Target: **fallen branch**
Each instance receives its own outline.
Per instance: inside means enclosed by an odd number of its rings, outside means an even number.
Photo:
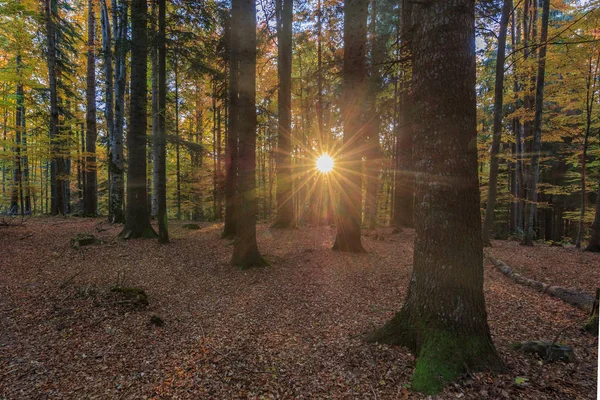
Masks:
[[[578,291],[574,289],[551,285],[531,279],[525,277],[516,272],[514,272],[512,268],[502,261],[493,257],[488,255],[487,257],[497,269],[512,280],[518,283],[532,288],[540,293],[544,293],[561,300],[588,313],[594,302],[594,297],[588,293]]]

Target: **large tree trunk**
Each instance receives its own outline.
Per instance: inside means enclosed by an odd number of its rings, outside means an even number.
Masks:
[[[155,189],[157,204],[157,214],[159,233],[159,242],[164,243],[169,243],[167,206],[166,185],[166,95],[167,91],[166,80],[166,0],[158,0],[158,52],[157,56],[158,60],[158,79],[157,83],[158,87],[157,112],[157,125],[155,140],[154,144],[155,148],[154,166],[155,178]]]
[[[23,161],[21,156],[22,150],[22,137],[24,134],[25,123],[24,106],[24,92],[21,73],[22,73],[22,59],[20,53],[16,59],[16,68],[18,81],[16,90],[15,135],[14,158],[13,186],[11,194],[10,213],[15,214],[19,213],[23,216],[25,212],[23,193],[23,180],[22,171]]]
[[[256,211],[257,207],[255,170],[256,166],[256,77],[256,5],[254,0],[233,0],[233,12],[240,14],[233,20],[239,22],[231,28],[240,30],[237,35],[239,46],[239,72],[238,91],[239,89],[237,130],[239,134],[239,148],[238,205],[236,219],[237,226],[232,259],[232,265],[237,266],[243,269],[253,267],[265,266],[266,262],[259,253],[256,238]]]
[[[293,228],[295,224],[293,201],[293,189],[291,163],[291,106],[292,84],[292,32],[293,10],[293,0],[277,0],[280,7],[277,20],[278,42],[278,73],[279,79],[278,102],[278,140],[276,161],[277,165],[277,187],[276,191],[277,203],[277,216],[272,228]]]
[[[333,250],[348,252],[365,252],[361,240],[362,188],[362,158],[364,133],[363,128],[363,112],[366,90],[366,40],[367,30],[368,0],[347,0],[344,4],[344,50],[343,83],[344,87],[343,116],[344,143],[339,162],[341,174],[340,196],[338,209],[337,232]]]
[[[492,343],[488,326],[483,289],[483,255],[477,167],[476,122],[474,0],[446,0],[416,6],[415,13],[413,88],[416,111],[414,145],[415,167],[420,173],[416,176],[415,210],[416,230],[413,271],[405,303],[401,311],[386,325],[369,338],[374,341],[404,345],[413,350],[418,358],[412,384],[414,390],[430,394],[438,393],[445,384],[467,371],[502,368],[502,364]]]
[[[96,50],[95,45],[95,17],[94,4],[93,0],[88,0],[88,37],[87,60],[86,119],[86,161],[85,165],[86,171],[85,180],[86,178],[84,197],[84,215],[93,216],[97,215],[97,196],[96,145],[97,133],[96,110],[96,85],[95,54]]]
[[[415,177],[413,163],[413,118],[412,83],[411,85],[413,64],[412,38],[413,34],[413,4],[408,0],[403,0],[401,14],[402,25],[400,58],[402,71],[400,90],[400,100],[398,116],[396,146],[395,203],[394,201],[393,226],[397,229],[414,227],[414,183]]]
[[[132,9],[131,76],[130,117],[130,127],[127,137],[128,155],[126,223],[120,236],[126,239],[143,237],[152,238],[157,236],[150,223],[149,206],[147,198],[146,167],[147,91],[147,57],[148,53],[147,44],[147,0],[132,0],[131,5]]]
[[[537,189],[540,172],[539,160],[541,151],[542,118],[545,80],[546,46],[548,31],[550,0],[543,0],[542,22],[537,75],[535,103],[535,108],[534,131],[531,168],[530,173],[530,185],[528,189],[528,202],[526,210],[526,227],[521,245],[533,246],[533,240],[535,236],[535,228],[534,224],[537,211],[537,206],[538,196]]]
[[[238,85],[239,63],[239,24],[240,12],[235,8],[239,7],[239,2],[232,0],[232,10],[229,31],[228,43],[229,47],[229,63],[228,110],[227,144],[226,142],[225,159],[226,176],[225,185],[225,218],[223,238],[234,238],[236,231],[236,194],[238,162]]]
[[[499,155],[502,133],[503,106],[504,86],[504,68],[506,48],[506,41],[508,25],[512,8],[512,0],[505,0],[503,6],[498,39],[498,44],[495,73],[495,88],[492,145],[490,155],[490,166],[488,190],[485,218],[483,226],[483,242],[486,246],[490,245],[490,233],[493,229],[495,205],[496,204],[499,161]]]

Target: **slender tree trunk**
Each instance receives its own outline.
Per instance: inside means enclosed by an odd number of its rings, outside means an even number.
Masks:
[[[293,228],[295,224],[295,219],[293,203],[293,188],[291,164],[291,104],[292,84],[291,80],[292,74],[292,32],[293,10],[293,0],[277,0],[280,7],[278,22],[278,72],[279,80],[278,103],[278,131],[277,164],[277,216],[272,228]]]
[[[237,8],[240,6],[238,1],[232,1],[232,13],[231,22],[229,26],[229,35],[228,39],[229,51],[229,72],[228,105],[229,109],[228,116],[228,127],[225,160],[226,175],[225,188],[225,218],[223,238],[233,238],[236,233],[236,216],[238,156],[238,127],[239,101],[238,97],[239,51],[239,42],[240,38],[239,27],[240,12]]]
[[[112,47],[113,43],[110,18],[107,5],[105,0],[101,0],[101,16],[102,38],[102,43],[105,79],[105,117],[109,139],[109,142],[114,137],[115,133],[114,102],[114,80],[113,57],[113,52]],[[109,192],[109,215],[112,208],[112,197]],[[112,172],[109,163],[109,189]],[[112,151],[109,147],[109,160]]]
[[[583,224],[585,215],[587,191],[586,188],[586,166],[589,137],[591,133],[592,115],[595,102],[596,86],[600,61],[600,50],[596,59],[595,61],[591,55],[590,54],[589,62],[588,75],[586,78],[586,124],[584,136],[584,141],[582,150],[581,167],[581,199],[580,212],[576,245],[580,249],[583,238]],[[593,66],[594,60],[595,62],[595,66]]]
[[[540,172],[539,160],[541,151],[542,120],[545,78],[545,69],[548,31],[550,0],[543,0],[542,21],[538,66],[536,87],[535,106],[534,132],[533,143],[533,151],[531,167],[531,184],[528,191],[528,197],[526,225],[525,233],[521,245],[533,246],[533,240],[535,236],[535,228],[534,223],[537,212],[537,205],[538,197],[537,188]]]
[[[128,154],[126,224],[120,235],[124,239],[145,237],[152,238],[157,236],[150,223],[149,206],[147,199],[146,164],[147,158],[146,154],[147,104],[147,58],[148,54],[147,43],[147,0],[131,0],[132,33],[131,52],[131,84],[130,107],[130,128],[127,136]]]
[[[167,90],[166,81],[166,0],[158,0],[158,12],[157,75],[157,100],[156,104],[157,110],[157,126],[155,140],[154,144],[155,148],[154,171],[155,177],[155,188],[157,208],[157,216],[159,232],[159,242],[164,243],[169,243],[167,205],[166,186],[166,94]]]
[[[595,211],[595,217],[593,223],[591,227],[591,236],[588,245],[585,249],[587,251],[596,252],[600,252],[600,178],[598,181],[598,189],[596,198]]]
[[[178,61],[176,57],[174,61],[175,95],[175,134],[177,139],[176,142],[176,187],[177,211],[176,218],[181,221],[181,168],[180,151],[179,128],[179,80]]]
[[[118,4],[114,1],[112,11],[114,36],[115,38],[114,50],[115,60],[115,110],[114,114],[115,122],[114,134],[110,139],[110,158],[109,162],[110,180],[110,188],[109,193],[110,199],[109,222],[114,223],[122,223],[125,221],[124,210],[124,176],[123,145],[125,92],[127,71],[126,67],[127,51],[128,1],[119,0]]]
[[[512,0],[504,0],[500,25],[500,29],[498,39],[498,47],[496,60],[495,79],[494,116],[492,145],[490,155],[490,167],[488,191],[485,218],[483,226],[483,242],[485,246],[490,246],[490,234],[493,229],[495,208],[497,193],[497,187],[499,163],[499,155],[502,133],[504,82],[504,68],[506,48],[506,41],[508,25],[512,8]]]
[[[413,86],[416,111],[415,122],[417,133],[414,137],[415,167],[421,173],[416,176],[415,209],[416,233],[413,272],[404,306],[394,318],[369,338],[374,341],[405,345],[415,352],[417,361],[411,389],[428,394],[438,393],[446,383],[455,380],[464,372],[476,370],[501,369],[502,363],[492,343],[488,326],[483,289],[483,253],[477,168],[476,121],[474,0],[449,0],[415,6],[415,21],[419,21],[414,34],[414,53]]]
[[[153,37],[151,48],[151,57],[152,67],[151,71],[152,77],[151,97],[152,101],[151,105],[152,109],[152,141],[153,145],[152,149],[153,167],[153,188],[151,198],[151,216],[158,216],[158,195],[159,167],[158,163],[159,153],[158,145],[159,137],[159,73],[159,61],[158,57],[159,37],[158,26],[160,23],[158,13],[158,0],[152,0],[152,11],[153,21],[156,21],[151,30]],[[159,236],[160,234],[160,223],[159,225]]]
[[[413,163],[413,104],[411,92],[412,88],[413,53],[412,49],[413,25],[413,4],[408,0],[403,0],[401,13],[402,25],[401,43],[402,43],[400,55],[402,72],[402,80],[400,93],[399,116],[396,149],[396,165],[394,219],[393,224],[396,229],[409,228],[414,227],[414,185],[415,175]]]
[[[238,190],[237,195],[239,199],[237,204],[242,205],[237,209],[236,222],[236,234],[233,251],[232,264],[241,268],[259,267],[267,264],[259,252],[256,239],[256,181],[255,177],[256,161],[256,40],[256,5],[254,0],[233,0],[233,21],[239,22],[231,28],[240,30],[237,35],[239,46],[239,78],[238,85],[239,97],[236,102],[238,106],[238,119],[235,124],[239,135],[239,167]]]
[[[96,111],[96,89],[95,54],[96,50],[95,43],[95,17],[94,4],[93,0],[88,0],[88,28],[87,71],[87,86],[86,95],[87,99],[86,114],[86,181],[84,196],[84,215],[93,216],[97,215],[97,191],[96,184],[97,180],[96,161],[96,144],[97,134]]]

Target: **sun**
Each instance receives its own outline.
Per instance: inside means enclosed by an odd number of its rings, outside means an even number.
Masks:
[[[317,170],[322,173],[328,173],[332,171],[334,166],[334,162],[333,158],[329,155],[325,153],[318,157],[316,164]]]

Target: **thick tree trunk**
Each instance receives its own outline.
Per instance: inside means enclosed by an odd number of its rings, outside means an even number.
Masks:
[[[366,40],[367,30],[368,0],[349,0],[344,3],[344,54],[343,77],[344,92],[343,107],[343,118],[344,142],[339,162],[342,180],[337,219],[337,233],[333,249],[345,252],[365,252],[361,240],[362,186],[362,158],[364,133],[363,128],[363,110],[366,92]]]
[[[293,10],[293,0],[277,0],[280,7],[277,25],[278,29],[278,73],[279,79],[278,102],[278,136],[276,161],[277,165],[277,187],[276,191],[277,203],[277,216],[272,228],[293,228],[295,224],[293,201],[293,188],[291,164],[291,112],[292,78],[292,32]]]
[[[402,26],[400,55],[402,72],[400,90],[400,101],[398,115],[396,147],[395,199],[394,203],[393,224],[396,229],[409,228],[414,227],[414,184],[415,176],[413,162],[413,115],[412,86],[411,82],[412,78],[413,53],[412,49],[413,25],[413,4],[408,0],[403,0],[401,14]]]
[[[256,212],[257,208],[255,171],[256,167],[256,43],[256,5],[254,0],[232,0],[238,4],[233,6],[233,11],[240,14],[233,19],[239,23],[231,27],[235,30],[240,29],[237,35],[239,46],[239,79],[238,83],[239,97],[237,101],[238,107],[238,119],[236,123],[239,134],[239,152],[238,205],[236,219],[236,234],[233,251],[232,264],[243,269],[263,266],[267,264],[259,252],[256,237]]]
[[[86,171],[86,180],[84,196],[84,215],[93,216],[97,215],[97,193],[96,146],[97,132],[96,109],[96,85],[95,54],[96,50],[95,43],[95,13],[93,0],[88,0],[88,34],[87,65],[86,114],[86,161],[85,165]]]
[[[232,15],[229,27],[228,46],[229,44],[229,58],[228,117],[227,138],[225,160],[226,175],[225,186],[225,218],[223,238],[233,238],[236,233],[236,194],[238,162],[238,116],[239,112],[238,103],[239,46],[239,23],[240,13],[237,9],[239,2],[232,0]]]
[[[543,0],[542,23],[537,75],[535,103],[535,108],[534,131],[531,168],[530,174],[531,178],[530,185],[528,189],[528,201],[526,213],[526,227],[521,245],[533,246],[533,240],[535,236],[535,228],[534,223],[537,212],[537,206],[538,196],[537,189],[540,172],[539,160],[541,152],[542,119],[545,79],[545,73],[546,55],[548,31],[550,0]]]
[[[495,208],[497,193],[497,187],[499,163],[499,155],[502,133],[504,85],[504,68],[506,48],[506,41],[508,25],[512,8],[512,0],[504,0],[500,25],[495,73],[495,88],[492,144],[490,154],[490,166],[488,192],[485,216],[483,227],[483,242],[486,246],[490,245],[490,234],[493,229]]]
[[[483,290],[483,256],[477,167],[475,67],[474,0],[446,0],[415,6],[415,14],[413,87],[416,112],[414,146],[416,169],[421,172],[416,176],[415,211],[416,230],[413,272],[404,306],[394,319],[369,337],[374,341],[404,345],[416,352],[417,362],[412,383],[413,390],[431,394],[439,392],[445,384],[467,371],[487,369],[500,369],[502,365],[490,337]]]
[[[152,130],[152,149],[153,185],[151,193],[151,217],[158,216],[158,195],[159,167],[157,161],[158,155],[159,125],[159,61],[158,57],[159,37],[158,26],[159,22],[158,9],[158,0],[153,0],[151,12],[153,21],[157,21],[152,26],[151,30],[153,37],[151,44],[151,106],[152,118],[151,122]],[[160,232],[160,223],[159,230]]]
[[[124,239],[145,237],[152,238],[157,236],[150,223],[149,206],[147,198],[146,167],[147,91],[147,57],[148,53],[147,44],[147,0],[132,0],[131,5],[132,32],[131,53],[131,85],[130,108],[130,127],[127,137],[128,153],[127,190],[126,223],[120,235]]]
[[[159,242],[164,243],[169,243],[167,206],[166,185],[166,94],[167,90],[166,81],[166,0],[158,0],[158,28],[157,75],[157,116],[157,124],[156,135],[154,144],[155,148],[154,168],[155,176],[155,189],[157,204],[157,216],[159,232]]]

